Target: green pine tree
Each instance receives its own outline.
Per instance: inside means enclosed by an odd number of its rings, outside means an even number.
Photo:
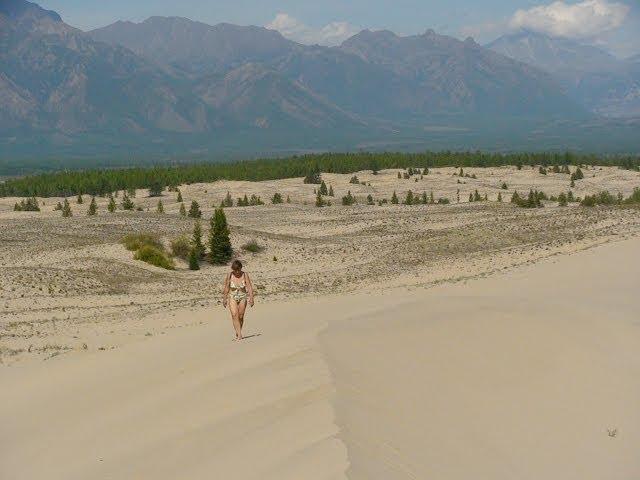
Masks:
[[[109,213],[113,213],[116,211],[117,207],[115,200],[113,196],[114,195],[110,195],[107,210],[108,208]]]
[[[209,259],[210,263],[219,265],[226,264],[231,258],[233,253],[230,238],[230,233],[226,218],[223,209],[216,209],[211,220],[211,226],[209,236]]]
[[[394,189],[391,199],[391,203],[394,204],[398,204],[399,202],[397,195],[395,190]]]
[[[190,207],[188,215],[190,218],[194,218],[197,219],[202,217],[202,213],[200,209],[200,207],[197,201],[193,200]]]
[[[183,198],[180,190],[178,190],[177,199],[175,200],[179,203],[183,202]]]
[[[197,254],[199,259],[200,258],[204,257],[205,251],[205,247],[202,240],[203,234],[201,224],[198,218],[195,223],[191,241],[191,247]]]
[[[97,205],[96,200],[94,195],[91,200],[87,214],[87,215],[92,216],[97,214]]]
[[[83,204],[83,198],[81,194],[78,194],[77,200],[77,204]]]
[[[164,213],[164,209],[163,205],[162,200],[159,200],[157,204],[157,213],[163,214]]]
[[[409,190],[406,195],[406,197],[403,203],[403,204],[408,205],[412,205],[414,201],[413,191]]]
[[[185,206],[183,202],[180,203],[179,213],[182,217],[186,217],[187,214]]]
[[[320,186],[319,191],[320,195],[327,196],[328,196],[328,191],[327,186],[324,180],[322,180]]]
[[[319,191],[316,196],[315,205],[317,207],[324,207],[326,204]]]
[[[189,269],[193,271],[195,271],[200,270],[199,259],[198,251],[194,248],[190,248],[189,259]]]
[[[130,199],[129,195],[125,193],[126,194],[123,194],[122,204],[122,208],[125,210],[133,210],[135,206],[134,205],[133,201]]]
[[[282,195],[280,193],[276,192],[271,199],[271,203],[274,204],[279,204],[283,203]]]
[[[62,217],[70,217],[73,215],[72,212],[70,205],[67,198],[65,198],[64,201],[62,211]]]

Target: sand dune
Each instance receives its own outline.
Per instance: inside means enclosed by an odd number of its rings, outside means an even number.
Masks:
[[[10,479],[177,479],[242,478],[268,479],[363,478],[611,479],[630,480],[640,476],[637,448],[640,443],[640,322],[640,298],[636,294],[640,263],[637,256],[640,240],[634,239],[510,271],[495,277],[428,289],[415,288],[269,303],[249,312],[247,341],[235,343],[227,315],[221,308],[184,310],[177,314],[192,325],[112,350],[56,357],[45,362],[17,364],[0,370],[0,477]],[[617,430],[611,438],[606,429]]]

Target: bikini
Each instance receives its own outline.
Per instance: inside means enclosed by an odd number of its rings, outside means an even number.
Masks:
[[[230,274],[230,291],[229,295],[238,305],[242,301],[247,299],[247,294],[245,282],[245,274],[243,273],[241,285],[238,285],[233,282],[233,274]]]

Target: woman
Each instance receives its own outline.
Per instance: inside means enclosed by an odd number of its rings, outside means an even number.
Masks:
[[[252,308],[254,304],[253,286],[248,274],[242,271],[242,263],[238,260],[234,260],[231,266],[232,272],[225,277],[223,296],[223,305],[226,309],[228,303],[237,340],[242,340],[242,330],[247,302]]]

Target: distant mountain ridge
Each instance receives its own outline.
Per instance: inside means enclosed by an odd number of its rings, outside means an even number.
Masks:
[[[486,47],[506,56],[537,67],[548,72],[562,84],[573,99],[587,108],[597,113],[615,117],[629,117],[640,116],[640,70],[634,67],[634,59],[621,60],[602,50],[589,45],[584,45],[569,39],[550,36],[530,31],[522,31],[500,37]]]
[[[264,28],[220,24],[212,26],[178,17],[152,17],[140,23],[120,22],[86,33],[65,24],[59,15],[22,0],[4,0],[0,13],[0,145],[6,151],[38,151],[43,148],[65,152],[124,150],[170,152],[185,148],[189,151],[290,151],[297,148],[353,148],[357,146],[424,142],[468,148],[489,142],[488,130],[500,139],[500,145],[538,144],[534,136],[548,130],[557,138],[557,126],[593,120],[593,116],[571,99],[549,73],[480,46],[470,38],[463,42],[431,31],[405,38],[388,31],[363,31],[336,47],[306,46],[285,39],[280,33]],[[500,129],[511,132],[504,141]]]

